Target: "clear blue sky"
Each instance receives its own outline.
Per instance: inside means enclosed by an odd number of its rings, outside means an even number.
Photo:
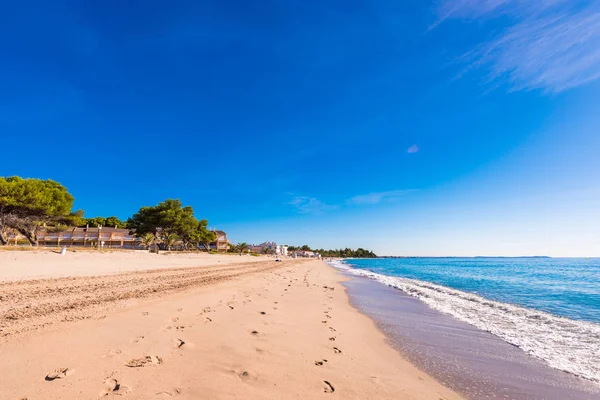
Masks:
[[[473,0],[183,1],[160,2],[77,1],[5,3],[0,18],[0,129],[2,149],[1,175],[50,178],[65,184],[87,216],[130,216],[142,205],[152,205],[167,198],[179,198],[217,228],[226,230],[234,241],[261,242],[266,240],[317,247],[367,247],[381,254],[420,255],[511,255],[600,256],[600,5],[594,1],[552,0]]]

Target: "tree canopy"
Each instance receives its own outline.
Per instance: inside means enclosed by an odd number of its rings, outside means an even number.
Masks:
[[[71,217],[71,211],[74,199],[64,186],[52,180],[44,180],[32,178],[22,178],[14,176],[12,177],[0,177],[0,243],[6,244],[6,235],[9,229],[14,229],[22,234],[33,244],[37,244],[36,229],[41,223],[54,221],[58,223],[65,219]]]
[[[30,178],[25,179],[14,176],[12,177],[0,177],[0,205],[3,213],[12,213],[17,215],[26,216],[56,217],[68,215],[71,211],[74,199],[64,186],[52,180],[45,180]]]
[[[154,235],[155,239],[164,243],[168,249],[177,240],[181,240],[184,247],[203,245],[208,250],[209,243],[215,239],[215,234],[207,230],[208,221],[204,220],[198,221],[194,216],[193,208],[189,206],[183,206],[180,200],[176,199],[168,199],[155,206],[147,207],[143,207],[127,221],[126,225],[130,229],[138,236],[143,236],[149,234]]]
[[[81,225],[78,224],[77,226],[83,226],[88,225],[91,227],[95,227],[99,225],[107,227],[111,227],[124,228],[126,227],[126,222],[122,221],[114,215],[109,217],[102,217],[86,218],[83,220]]]

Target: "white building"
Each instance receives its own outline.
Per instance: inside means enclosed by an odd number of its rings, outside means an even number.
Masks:
[[[276,254],[278,255],[287,257],[288,255],[288,246],[284,245],[278,245],[276,249]]]

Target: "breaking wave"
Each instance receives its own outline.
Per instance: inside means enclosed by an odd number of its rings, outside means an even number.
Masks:
[[[573,320],[533,309],[490,300],[478,295],[423,281],[380,274],[366,270],[353,268],[349,265],[339,261],[332,261],[328,264],[352,274],[370,278],[397,289],[421,300],[430,307],[499,337],[505,341],[548,363],[551,367],[600,383],[600,325],[590,322]]]

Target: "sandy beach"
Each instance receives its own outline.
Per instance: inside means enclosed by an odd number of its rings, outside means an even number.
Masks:
[[[305,399],[330,398],[355,399],[456,399],[460,397],[411,364],[389,345],[374,323],[351,306],[341,282],[346,278],[321,261],[289,260],[278,262],[268,258],[206,255],[151,255],[146,253],[120,252],[97,254],[88,252],[70,253],[63,257],[53,252],[0,252],[0,399],[93,399],[111,397],[135,399]]]

